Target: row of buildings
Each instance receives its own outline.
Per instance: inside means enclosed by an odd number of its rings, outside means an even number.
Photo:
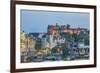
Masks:
[[[69,33],[70,35],[74,34],[78,35],[83,31],[84,33],[88,33],[87,32],[88,29],[80,28],[70,28],[70,25],[61,25],[61,26],[57,24],[55,25],[48,25],[47,32],[48,33],[29,33],[21,32],[21,40],[20,38],[21,42],[20,41],[21,45],[21,61],[23,62],[27,62],[27,60],[29,57],[36,56],[42,56],[43,59],[43,56],[51,55],[52,56],[53,49],[57,48],[56,49],[56,51],[58,51],[53,53],[60,54],[62,56],[64,52],[63,53],[64,49],[63,51],[62,45],[64,44],[65,48],[67,48],[67,52],[66,50],[65,52],[69,54],[69,58],[70,58],[76,55],[76,56],[87,55],[89,58],[89,45],[85,45],[84,43],[84,39],[83,38],[83,42],[78,42],[78,43],[72,40],[73,41],[66,41],[66,38],[59,33]],[[87,34],[88,36],[89,34],[89,33]],[[74,45],[76,46],[73,46]]]

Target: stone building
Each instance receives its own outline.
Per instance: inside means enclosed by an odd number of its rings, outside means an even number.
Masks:
[[[20,35],[20,48],[21,58],[21,62],[27,62],[27,58],[32,55],[34,50],[35,50],[35,46],[36,42],[34,38],[27,33],[23,32],[21,32]]]

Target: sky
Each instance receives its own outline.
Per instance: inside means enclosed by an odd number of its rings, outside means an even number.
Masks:
[[[60,12],[56,11],[42,11],[28,10],[21,10],[20,14],[21,12],[21,31],[28,32],[26,33],[33,32],[42,32],[40,33],[45,32],[47,32],[47,26],[50,25],[56,25],[57,22],[59,26],[60,25],[63,25],[70,24],[70,27],[75,28],[80,28],[78,27],[82,28],[86,28],[89,29],[89,27],[90,21],[89,23],[90,17],[89,19],[90,15],[89,13],[82,13],[76,12],[78,13],[74,12],[64,12],[58,11]]]

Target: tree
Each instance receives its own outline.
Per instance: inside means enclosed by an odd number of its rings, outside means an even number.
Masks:
[[[75,34],[72,34],[72,39],[73,37],[74,42],[77,42],[75,43],[79,42],[79,35]]]
[[[69,41],[73,38],[72,37],[70,33],[62,32],[59,34],[67,40],[65,41]]]
[[[66,44],[62,44],[61,48],[62,48],[63,51],[61,52],[63,52],[62,57],[64,59],[66,59],[67,58],[69,54],[68,53],[68,47],[67,49]]]
[[[58,50],[59,46],[56,46],[52,48],[52,53],[57,53],[57,48]]]
[[[83,40],[84,40],[84,44],[87,45],[89,45],[89,31],[85,30],[87,31],[81,31],[79,35],[79,42]]]

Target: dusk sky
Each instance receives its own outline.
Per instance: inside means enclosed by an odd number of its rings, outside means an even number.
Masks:
[[[90,17],[89,13],[83,13],[69,12],[57,12],[45,11],[41,11],[27,10],[21,10],[21,31],[24,31],[29,33],[30,32],[47,32],[47,26],[50,25],[56,25],[57,22],[59,24],[57,25],[62,25],[71,24],[69,25],[73,28],[79,28],[77,27],[84,28],[88,28],[89,30],[90,21],[89,23],[90,18],[88,17]]]

